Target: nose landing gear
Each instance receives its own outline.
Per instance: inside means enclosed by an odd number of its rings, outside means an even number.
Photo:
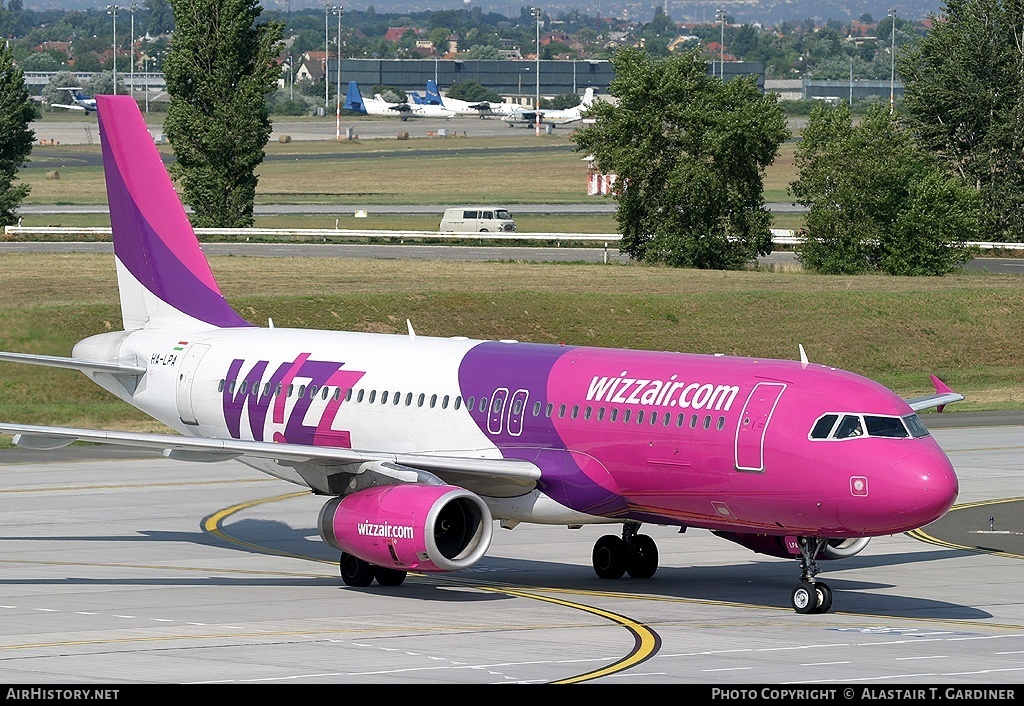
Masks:
[[[791,592],[791,605],[797,613],[805,614],[826,613],[831,609],[833,596],[831,588],[823,582],[815,580],[815,576],[819,573],[816,563],[816,556],[827,546],[828,539],[809,537],[800,537],[798,541],[801,554],[801,583]]]

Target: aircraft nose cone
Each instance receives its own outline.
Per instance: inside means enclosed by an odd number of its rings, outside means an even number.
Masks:
[[[947,457],[940,451],[925,450],[910,455],[894,465],[891,477],[891,492],[890,499],[893,509],[908,521],[909,529],[915,529],[938,519],[951,507],[957,498],[959,487],[958,479]]]

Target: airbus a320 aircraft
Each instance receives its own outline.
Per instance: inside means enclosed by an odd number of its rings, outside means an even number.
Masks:
[[[947,457],[914,411],[963,399],[934,378],[936,394],[908,401],[869,379],[827,366],[798,361],[417,336],[410,325],[407,335],[259,327],[241,318],[223,298],[135,102],[130,96],[99,96],[99,121],[124,331],[94,334],[75,345],[70,358],[4,352],[0,359],[80,370],[109,392],[171,427],[177,434],[138,433],[6,423],[0,426],[21,448],[54,449],[78,440],[150,448],[176,460],[211,461],[234,459],[326,498],[317,522],[322,539],[340,552],[340,575],[349,586],[400,585],[409,572],[450,572],[474,566],[488,550],[495,521],[509,529],[522,522],[569,526],[598,523],[619,529],[598,539],[591,557],[600,578],[651,579],[658,567],[658,548],[640,529],[644,523],[704,529],[763,554],[797,559],[802,569],[790,602],[799,613],[826,612],[832,606],[832,590],[818,578],[818,560],[851,557],[873,537],[909,531],[941,518],[957,497],[958,480]]]

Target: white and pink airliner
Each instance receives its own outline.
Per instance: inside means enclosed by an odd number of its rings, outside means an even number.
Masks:
[[[510,529],[522,522],[567,526],[602,523],[621,529],[596,541],[593,568],[602,579],[650,579],[658,567],[658,547],[640,529],[643,523],[705,529],[760,553],[799,560],[801,576],[790,598],[799,613],[828,612],[833,591],[817,577],[819,560],[851,557],[863,549],[871,537],[910,531],[942,517],[957,497],[958,481],[949,460],[915,412],[963,399],[934,377],[935,394],[909,401],[867,378],[805,360],[780,360],[419,336],[412,329],[401,335],[259,327],[242,319],[223,298],[134,100],[127,96],[96,96],[124,331],[96,334],[77,343],[70,358],[2,352],[0,360],[78,369],[114,395],[179,432],[157,434],[12,424],[0,426],[19,446],[49,450],[77,440],[158,449],[170,458],[199,461],[236,460],[327,498],[317,521],[323,541],[339,551],[341,576],[349,586],[400,585],[409,572],[446,572],[469,568],[487,553],[495,522]]]

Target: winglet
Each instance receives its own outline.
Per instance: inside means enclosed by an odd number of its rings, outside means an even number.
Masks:
[[[804,348],[802,344],[798,344],[800,356],[801,366],[805,369],[809,363],[809,361],[805,352]]]
[[[965,399],[963,395],[956,392],[936,376],[931,374],[930,378],[936,390],[934,394],[923,397],[907,400],[907,402],[914,411],[935,407],[937,412],[942,412],[946,404],[953,403]]]

